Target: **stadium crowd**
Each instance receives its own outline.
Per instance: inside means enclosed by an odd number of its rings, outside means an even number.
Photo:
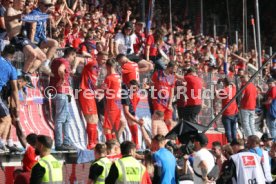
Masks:
[[[62,183],[62,165],[50,154],[54,142],[56,151],[67,151],[76,150],[71,140],[68,132],[70,120],[69,104],[73,98],[77,99],[87,124],[86,129],[88,142],[87,149],[93,149],[96,160],[92,163],[88,177],[88,183],[176,183],[180,182],[185,183],[272,183],[276,172],[276,145],[273,141],[276,137],[276,89],[275,85],[276,59],[267,65],[257,80],[248,84],[240,96],[227,107],[221,118],[228,144],[224,145],[217,141],[212,143],[212,150],[207,149],[208,139],[202,132],[187,138],[185,144],[178,139],[168,140],[165,136],[178,124],[187,122],[206,124],[210,122],[199,122],[197,117],[206,105],[205,90],[210,88],[204,79],[208,78],[212,85],[213,102],[210,107],[215,115],[233,98],[241,87],[245,85],[258,68],[257,54],[255,49],[243,54],[242,44],[230,44],[227,36],[215,37],[193,34],[188,22],[174,16],[174,27],[162,19],[167,13],[162,14],[162,6],[156,6],[150,29],[142,20],[137,1],[93,0],[89,1],[43,0],[2,0],[0,6],[0,46],[1,50],[0,65],[0,88],[1,92],[0,107],[0,150],[19,151],[10,138],[11,125],[15,126],[18,137],[26,151],[23,161],[23,172],[16,173],[15,182],[22,183],[24,179],[31,178],[25,183]],[[20,110],[19,96],[24,94],[27,88],[36,88],[31,79],[39,73],[49,77],[49,86],[56,88],[54,95],[52,91],[54,110],[54,141],[46,135],[31,134],[25,137],[20,126],[19,114]],[[137,106],[141,97],[141,91],[146,92],[152,117],[151,131],[146,130],[143,118],[137,118],[136,114]],[[97,127],[99,120],[103,125],[106,143],[99,143]],[[23,52],[24,67],[18,68],[14,56],[16,52]],[[141,153],[135,150],[142,148],[138,132],[140,128],[147,149]],[[130,130],[132,142],[123,140],[122,135],[127,126]],[[260,111],[263,117],[261,129],[255,118]],[[268,59],[264,50],[262,56],[262,64]],[[79,93],[72,97],[72,89],[79,89]],[[258,132],[264,133],[260,139]],[[36,154],[40,156],[40,160],[36,160]],[[237,127],[242,130],[239,134]]]

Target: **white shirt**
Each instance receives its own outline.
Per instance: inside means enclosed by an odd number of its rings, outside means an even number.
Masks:
[[[261,159],[257,154],[249,152],[241,152],[231,156],[231,158],[233,161],[236,167],[236,180],[233,176],[232,180],[233,184],[244,184],[242,183],[249,184],[265,184],[265,177],[261,167],[261,162],[260,164]]]
[[[123,34],[120,32],[115,35],[115,39],[114,40],[115,42],[118,46],[118,50],[119,54],[123,54],[127,55],[135,53],[134,52],[133,46],[136,42],[136,35],[134,34],[127,36]],[[130,50],[129,51],[129,52],[126,51]]]
[[[202,150],[197,151],[194,158],[193,167],[194,171],[200,175],[202,175],[201,168],[200,169],[199,164],[203,161],[205,161],[208,167],[207,173],[209,173],[211,171],[215,164],[214,156],[205,148],[200,149]],[[194,174],[194,183],[197,184],[204,184],[204,181],[200,178]]]
[[[271,182],[273,181],[271,173],[271,168],[270,164],[269,155],[268,151],[264,150],[262,150],[263,152],[263,163],[262,161],[263,167],[263,171],[265,176],[266,182]]]

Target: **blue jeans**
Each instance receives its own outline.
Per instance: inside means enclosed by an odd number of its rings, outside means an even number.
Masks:
[[[55,98],[53,100],[55,107],[55,146],[58,147],[62,145],[62,144],[71,145],[71,141],[69,137],[70,119],[70,115],[68,105],[69,107],[68,96],[65,94],[57,94]]]
[[[236,128],[237,120],[237,115],[232,115],[234,116],[222,116],[222,122],[224,126],[225,132],[225,134],[227,138],[228,143],[231,143],[232,141],[237,139],[237,132]]]
[[[269,112],[270,111],[267,111],[266,116],[266,122],[270,132],[271,137],[275,140],[276,136],[276,119],[272,118]]]
[[[242,124],[246,138],[247,137],[251,135],[256,135],[255,122],[255,111],[253,110],[249,110],[241,109],[241,116]]]

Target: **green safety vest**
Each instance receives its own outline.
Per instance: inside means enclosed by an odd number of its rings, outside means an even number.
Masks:
[[[111,165],[112,163],[108,158],[104,157],[105,158],[102,158],[93,163],[92,165],[97,164],[103,167],[103,170],[100,176],[98,176],[97,181],[96,179],[95,184],[104,184],[105,182],[106,177],[107,177],[110,170]]]
[[[118,177],[116,183],[117,184],[139,184],[142,182],[142,178],[145,172],[145,167],[137,160],[131,156],[128,156],[115,161],[115,164],[118,170]]]
[[[51,155],[47,155],[39,160],[38,163],[39,163],[41,167],[45,168],[45,173],[42,179],[42,184],[62,184],[63,180],[62,164],[56,159]]]

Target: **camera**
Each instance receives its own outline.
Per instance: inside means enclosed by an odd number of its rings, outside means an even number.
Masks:
[[[190,141],[186,144],[184,144],[180,146],[177,145],[171,141],[168,141],[166,145],[167,146],[171,147],[172,148],[174,153],[177,158],[180,158],[184,156],[185,155],[189,155],[193,153],[194,147],[193,141]]]

